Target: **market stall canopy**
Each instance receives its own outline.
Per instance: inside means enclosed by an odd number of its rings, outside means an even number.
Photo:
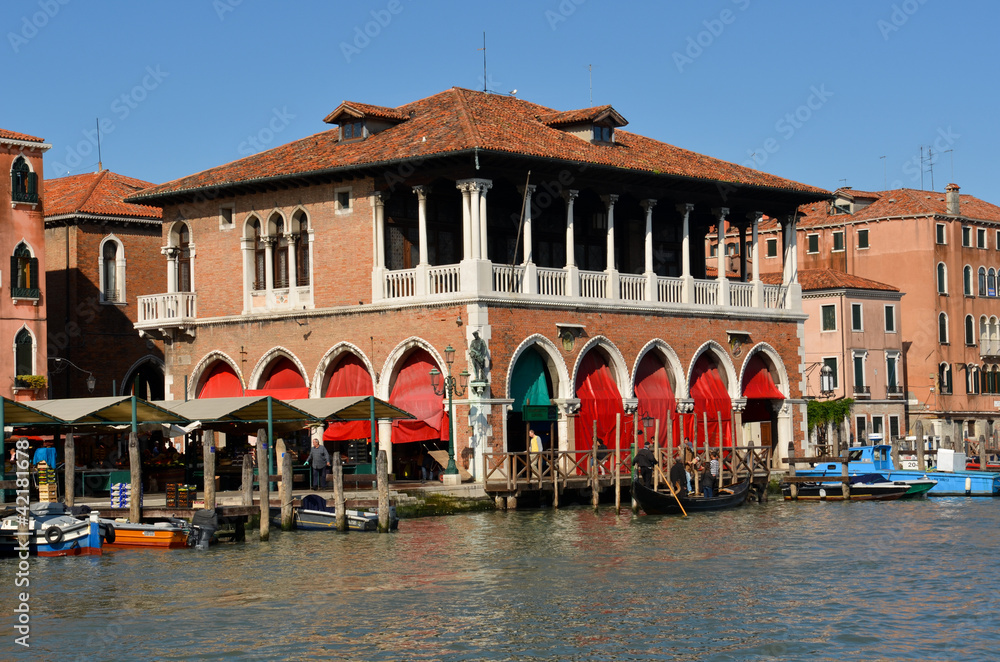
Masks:
[[[185,401],[158,401],[157,404],[190,421],[200,421],[205,428],[222,428],[234,425],[267,423],[269,419],[267,396],[243,396],[245,397],[202,398]],[[270,421],[275,424],[297,423],[301,424],[318,423],[322,420],[311,414],[284,401],[271,398]]]
[[[133,420],[132,409],[132,396],[107,396],[105,397],[61,399],[57,400],[35,401],[31,404],[34,408],[56,420],[55,424],[70,426],[97,425],[109,426],[131,424]],[[159,404],[136,398],[136,422],[178,423],[187,424],[192,421]]]
[[[59,424],[61,421],[48,414],[40,411],[31,406],[11,400],[3,397],[3,425],[17,427],[27,426]]]
[[[374,419],[414,419],[413,415],[386,402],[372,396],[341,396],[337,397],[311,398],[307,399],[293,399],[286,402],[290,405],[305,411],[321,420],[361,421],[368,420],[372,417],[371,399],[374,399]]]

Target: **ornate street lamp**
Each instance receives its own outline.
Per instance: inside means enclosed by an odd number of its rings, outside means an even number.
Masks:
[[[449,460],[444,475],[457,475],[458,471],[455,461],[454,426],[453,395],[461,397],[465,392],[468,383],[469,373],[464,368],[457,379],[452,374],[452,367],[455,351],[449,344],[445,350],[445,360],[447,367],[447,374],[442,383],[442,373],[434,367],[430,372],[431,383],[436,395],[440,396],[447,395],[448,399],[449,427]]]
[[[642,423],[645,433],[646,441],[649,442],[649,440],[652,428],[655,426],[655,421],[654,417],[647,412],[641,418]],[[652,441],[653,444],[657,443],[657,439]]]
[[[834,391],[833,370],[828,364],[824,364],[820,371],[820,379],[821,385],[820,390],[822,395],[827,396],[832,395]]]
[[[50,357],[50,359],[56,363],[55,373],[59,373],[65,370],[66,365],[70,366],[79,371],[87,374],[86,383],[88,390],[91,394],[94,392],[96,385],[96,379],[92,372],[83,369],[73,363],[67,359],[60,357]]]

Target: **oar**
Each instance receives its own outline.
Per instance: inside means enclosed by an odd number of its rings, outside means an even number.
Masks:
[[[682,512],[684,517],[688,516],[675,491],[673,487],[671,482],[665,478],[665,481],[669,489],[671,494],[675,499]],[[657,470],[662,474],[662,470],[657,466]]]

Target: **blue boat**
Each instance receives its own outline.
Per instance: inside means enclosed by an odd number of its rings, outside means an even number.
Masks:
[[[57,556],[101,555],[104,541],[114,542],[114,526],[100,523],[97,513],[93,513],[85,520],[78,519],[61,503],[31,503],[28,527],[28,554],[32,556],[48,557]],[[0,556],[20,556],[22,552],[18,535],[18,514],[3,519],[0,523]]]
[[[887,445],[853,447],[849,449],[848,475],[876,473],[883,475],[889,481],[904,481],[924,479],[934,480],[938,483],[926,493],[931,496],[1000,496],[1000,473],[981,471],[939,471],[931,469],[925,471],[896,469],[891,458],[891,447]],[[796,469],[796,476],[837,477],[842,476],[842,465],[838,463],[820,463],[811,469]]]

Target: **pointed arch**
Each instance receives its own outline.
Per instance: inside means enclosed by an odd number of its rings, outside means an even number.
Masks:
[[[99,284],[101,301],[112,303],[124,303],[126,299],[125,289],[126,285],[126,263],[124,243],[112,232],[104,238],[99,245],[98,261]]]
[[[198,363],[192,371],[188,387],[194,391],[187,393],[188,397],[196,398],[207,397],[228,397],[245,395],[245,381],[237,363],[227,354],[218,350],[213,350],[204,356]]]
[[[625,388],[627,393],[622,395],[627,398],[631,393],[631,381],[627,365],[623,355],[616,345],[605,336],[599,335],[591,338],[581,349],[574,367],[571,383],[576,384],[578,374],[583,356],[594,348],[599,346],[606,351],[610,360],[609,365],[613,371],[614,378],[619,389]]]
[[[782,359],[780,355],[772,346],[765,342],[760,342],[753,346],[747,353],[742,366],[739,378],[739,384],[743,385],[750,359],[759,353],[766,357],[773,381],[775,385],[785,398],[790,398],[790,380]]]
[[[677,414],[677,406],[678,389],[686,397],[687,391],[679,358],[671,347],[664,340],[656,339],[647,343],[639,352],[633,371],[633,381],[632,390],[636,395],[639,417],[651,416],[660,422],[659,435],[654,441],[659,445],[664,446],[668,439],[675,445],[681,442],[681,433],[680,420]]]
[[[625,419],[621,388],[632,389],[622,355],[615,345],[602,335],[590,340],[581,351],[574,368],[574,394],[580,401],[580,411],[575,420],[575,437],[577,450],[589,449],[593,442],[592,438],[595,422],[597,426],[597,436],[610,448],[616,447],[615,429],[617,417],[621,415],[622,422],[619,442],[623,448],[631,443],[631,419]]]
[[[448,439],[449,421],[442,396],[435,394],[430,378],[430,369],[435,368],[446,373],[447,369],[441,357],[428,342],[416,337],[411,337],[398,344],[387,358],[380,381],[380,391],[386,394],[386,399],[392,404],[414,415],[416,420],[404,420],[396,419],[392,421],[392,444],[422,441],[439,441]]]
[[[251,373],[249,383],[254,384],[255,388],[246,390],[248,395],[269,395],[283,399],[298,398],[304,398],[309,396],[309,387],[304,366],[298,358],[291,351],[284,347],[278,346],[269,350],[260,358]]]
[[[553,397],[562,399],[573,397],[570,388],[569,374],[561,354],[553,342],[541,334],[534,334],[524,339],[517,347],[513,353],[509,362],[510,367],[507,372],[504,393],[511,394],[511,389],[513,368],[523,353],[532,348],[540,353],[548,369],[553,382]]]
[[[724,349],[716,341],[708,341],[697,350],[691,363],[688,374],[688,385],[690,397],[694,402],[693,415],[684,416],[684,436],[698,447],[719,444],[720,433],[724,445],[732,445],[732,401],[735,389],[739,388],[733,365]]]
[[[117,395],[126,395],[131,393],[133,384],[137,386],[135,391],[138,396],[148,400],[163,400],[165,396],[165,386],[164,381],[165,365],[163,360],[152,355],[147,355],[132,363],[124,375]]]

